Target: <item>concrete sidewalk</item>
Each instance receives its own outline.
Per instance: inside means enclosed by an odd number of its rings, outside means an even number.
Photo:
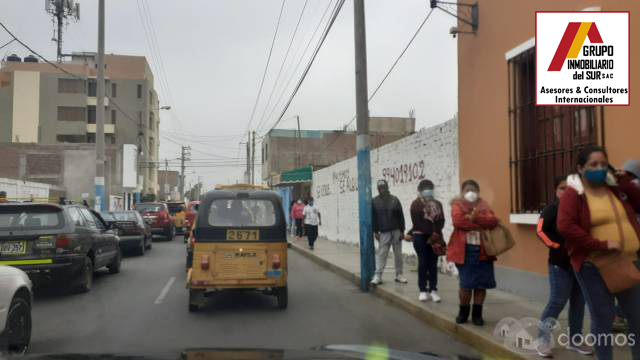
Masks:
[[[372,293],[400,307],[433,326],[442,330],[474,347],[481,352],[495,358],[506,359],[542,359],[531,352],[511,349],[504,345],[504,339],[494,335],[494,330],[501,320],[509,317],[517,319],[528,318],[539,319],[545,305],[499,290],[492,290],[488,292],[484,308],[485,326],[479,327],[471,324],[457,325],[454,320],[458,310],[458,277],[439,273],[438,292],[442,299],[440,303],[418,301],[416,262],[406,261],[404,274],[409,281],[408,285],[394,282],[395,272],[392,259],[389,259],[383,278],[384,283],[372,289]],[[292,249],[327,268],[359,285],[360,271],[359,248],[350,244],[339,243],[322,238],[317,239],[314,251],[308,250],[306,238],[301,241],[291,238]],[[554,359],[567,360],[596,358],[588,356],[583,356],[557,345],[553,350]],[[629,348],[614,348],[614,359],[631,359]],[[567,328],[566,308],[559,320],[564,333]],[[586,315],[584,329],[585,334],[589,329],[589,319]]]

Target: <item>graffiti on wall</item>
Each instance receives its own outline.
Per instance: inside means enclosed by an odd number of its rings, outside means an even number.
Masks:
[[[424,160],[420,160],[412,163],[408,163],[399,165],[399,166],[383,168],[382,171],[382,177],[391,185],[409,183],[416,181],[421,180],[425,178],[425,165]]]

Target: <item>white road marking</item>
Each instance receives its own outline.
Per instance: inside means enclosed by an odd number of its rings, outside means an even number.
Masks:
[[[156,299],[154,303],[157,304],[161,304],[163,301],[174,282],[175,281],[175,277],[171,277],[163,288],[159,295]]]

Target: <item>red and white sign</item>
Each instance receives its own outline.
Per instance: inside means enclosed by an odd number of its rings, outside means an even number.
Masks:
[[[594,106],[599,105],[629,105],[630,79],[629,75],[630,55],[630,30],[629,26],[630,16],[629,12],[604,12],[582,11],[578,12],[536,12],[536,105]]]

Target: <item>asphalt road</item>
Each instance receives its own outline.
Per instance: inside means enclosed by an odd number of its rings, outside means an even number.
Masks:
[[[154,241],[153,248],[143,256],[125,257],[120,275],[110,275],[105,271],[97,273],[92,291],[85,294],[70,294],[48,291],[36,294],[33,311],[33,327],[31,353],[94,353],[98,352],[142,354],[159,353],[168,354],[192,347],[231,347],[254,348],[303,349],[329,344],[382,344],[399,350],[437,353],[444,356],[460,355],[479,356],[474,350],[416,319],[407,313],[370,294],[363,294],[351,283],[322,268],[292,251],[289,258],[289,306],[287,310],[277,310],[275,297],[254,293],[223,293],[210,299],[208,305],[198,313],[189,313],[184,267],[185,261],[185,248],[181,237],[172,242]]]

